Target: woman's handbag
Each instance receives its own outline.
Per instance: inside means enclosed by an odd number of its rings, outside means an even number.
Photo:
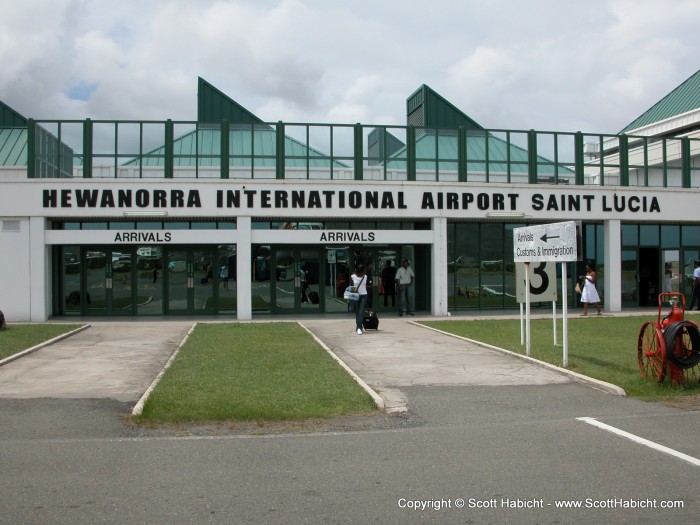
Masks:
[[[355,301],[359,300],[360,294],[359,296],[358,290],[359,286],[348,286],[345,290],[344,295],[344,299],[351,301]],[[366,276],[363,276],[362,280],[360,282],[360,286],[364,280]]]
[[[359,300],[359,293],[357,293],[357,287],[351,286],[349,286],[345,289],[344,294],[344,299],[351,301],[355,301]]]
[[[577,282],[575,288],[575,292],[578,294],[582,294],[582,290],[579,282]]]

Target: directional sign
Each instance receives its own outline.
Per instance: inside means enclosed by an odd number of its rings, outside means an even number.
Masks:
[[[556,263],[550,262],[541,262],[538,264],[533,264],[529,265],[529,276],[530,302],[548,302],[557,300],[557,286]],[[516,271],[516,297],[518,303],[526,303],[525,270],[525,263],[518,263],[515,265]]]
[[[577,248],[576,221],[567,221],[558,223],[546,224],[513,229],[514,251],[514,262],[566,262],[578,260]]]

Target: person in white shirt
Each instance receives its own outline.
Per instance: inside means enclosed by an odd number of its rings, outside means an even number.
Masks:
[[[356,323],[356,331],[357,335],[362,335],[363,331],[363,323],[367,297],[367,276],[365,272],[365,265],[359,264],[356,268],[356,272],[350,276],[354,287],[356,288],[356,292],[360,295],[355,305]]]
[[[408,315],[413,316],[413,307],[411,303],[410,296],[411,288],[414,282],[415,275],[413,271],[410,267],[408,259],[403,259],[402,263],[402,267],[397,270],[395,278],[398,286],[399,294],[399,316],[403,316],[404,312]]]
[[[700,294],[700,261],[696,260],[694,262],[694,268],[692,276],[691,293],[691,300],[689,308],[688,306],[688,311],[693,310],[694,307],[699,298]]]

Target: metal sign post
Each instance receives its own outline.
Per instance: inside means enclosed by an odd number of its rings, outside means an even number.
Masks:
[[[565,222],[518,228],[513,229],[514,241],[514,262],[525,262],[526,272],[525,302],[526,306],[526,354],[530,356],[530,297],[529,274],[529,262],[559,262],[562,266],[562,297],[563,319],[563,366],[568,367],[568,340],[567,311],[568,307],[567,286],[567,273],[566,262],[578,261],[578,247],[576,225],[575,221]]]
[[[527,300],[526,289],[529,290],[529,296],[530,304],[537,303],[551,302],[553,309],[554,335],[554,344],[557,345],[556,328],[556,314],[557,284],[556,263],[550,262],[540,262],[535,264],[521,263],[516,263],[515,268],[516,272],[516,297],[517,301],[520,305],[520,318],[521,346],[525,345],[525,320],[524,305]],[[529,284],[525,284],[527,279],[529,279]]]

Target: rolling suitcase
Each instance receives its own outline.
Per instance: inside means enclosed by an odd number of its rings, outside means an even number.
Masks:
[[[375,311],[369,308],[365,310],[363,321],[363,327],[366,329],[378,330],[379,321]]]

